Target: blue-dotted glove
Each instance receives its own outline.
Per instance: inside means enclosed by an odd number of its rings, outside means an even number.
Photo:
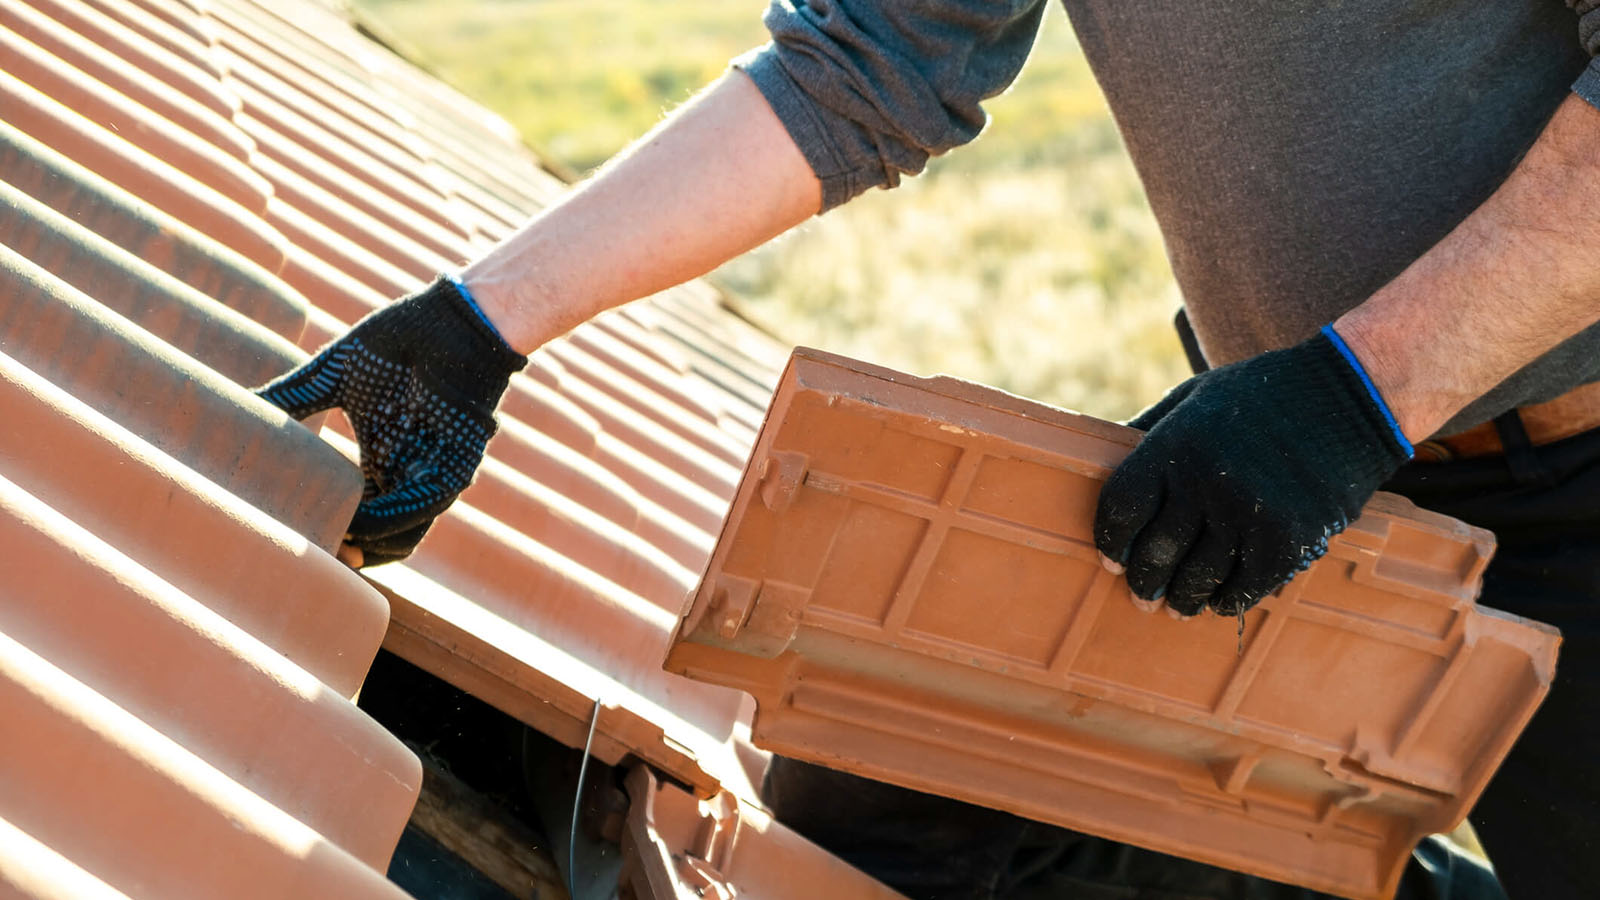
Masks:
[[[1100,552],[1124,566],[1132,592],[1148,600],[1162,600],[1178,614],[1193,615],[1208,605],[1223,615],[1243,613],[1326,552],[1329,538],[1346,527],[1380,485],[1411,457],[1412,449],[1367,374],[1331,327],[1301,344],[1207,372],[1186,381],[1129,424],[1149,431],[1102,487],[1094,530]]]
[[[333,407],[343,408],[357,437],[365,483],[363,499],[348,530],[347,542],[363,550],[364,566],[409,556],[437,516],[467,487],[497,426],[492,414],[512,375],[526,365],[528,359],[510,348],[457,283],[443,277],[425,289],[368,315],[302,366],[258,389],[258,395],[299,419]]]

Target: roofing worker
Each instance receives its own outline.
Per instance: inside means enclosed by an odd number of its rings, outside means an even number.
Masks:
[[[1485,578],[1485,603],[1562,627],[1563,658],[1548,699],[1478,805],[1473,818],[1512,898],[1578,897],[1600,885],[1600,720],[1588,705],[1600,696],[1600,310],[1600,63],[1600,1],[1372,0],[1163,4],[1065,0],[1075,29],[1117,119],[1161,227],[1208,370],[1180,386],[1132,423],[1150,432],[1105,485],[1094,530],[1108,567],[1125,567],[1132,591],[1179,614],[1243,612],[1319,555],[1380,485],[1496,532],[1501,547]],[[975,138],[986,121],[979,102],[1003,90],[1020,69],[1036,34],[1045,0],[776,0],[765,18],[774,40],[462,274],[369,316],[303,368],[262,389],[264,396],[296,415],[342,405],[357,429],[372,492],[350,529],[368,564],[405,555],[470,478],[493,427],[492,409],[527,353],[601,311],[686,280],[872,187],[889,187],[936,155]],[[776,762],[767,788],[779,817],[914,897],[1267,897],[1299,894],[1252,879],[791,762]]]

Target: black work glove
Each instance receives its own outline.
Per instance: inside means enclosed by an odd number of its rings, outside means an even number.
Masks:
[[[298,419],[337,406],[345,411],[357,438],[365,481],[363,499],[349,528],[346,542],[361,549],[365,566],[409,556],[436,517],[467,487],[497,426],[492,414],[512,375],[526,365],[528,358],[513,351],[450,279],[441,278],[425,289],[366,316],[301,367],[256,390],[258,395]]]
[[[1110,561],[1124,565],[1131,591],[1147,600],[1163,600],[1178,615],[1193,615],[1207,605],[1223,615],[1241,614],[1326,552],[1329,538],[1345,528],[1379,486],[1411,455],[1412,449],[1359,363],[1329,327],[1307,342],[1194,376],[1129,424],[1149,431],[1106,482],[1100,495],[1094,530],[1097,547]]]

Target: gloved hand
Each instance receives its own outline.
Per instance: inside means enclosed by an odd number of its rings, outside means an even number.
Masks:
[[[1379,487],[1413,452],[1375,386],[1331,326],[1306,342],[1194,376],[1129,424],[1149,432],[1102,487],[1094,529],[1097,546],[1106,559],[1125,566],[1129,586],[1141,599],[1164,600],[1172,611],[1188,617],[1208,605],[1219,614],[1241,614],[1326,552],[1329,538],[1345,528]]]
[[[451,279],[441,278],[428,287],[367,316],[299,368],[256,390],[258,395],[299,419],[333,407],[342,407],[356,433],[365,483],[363,498],[348,531],[347,542],[363,550],[363,566],[400,559],[410,554],[432,523],[468,485],[497,426],[492,414],[512,375],[526,365],[528,359],[511,348]]]

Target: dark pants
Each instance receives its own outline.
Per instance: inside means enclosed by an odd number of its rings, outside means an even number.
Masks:
[[[1514,900],[1552,900],[1600,896],[1600,721],[1589,707],[1600,695],[1600,435],[1598,430],[1544,447],[1516,449],[1503,458],[1409,465],[1386,487],[1423,505],[1495,531],[1499,548],[1486,573],[1482,604],[1556,625],[1564,635],[1555,685],[1470,816]],[[1110,900],[1285,900],[1325,896],[1041,824],[786,759],[775,759],[764,788],[778,819],[915,900]],[[1492,876],[1441,840],[1429,838],[1414,855],[1398,895],[1403,899],[1500,897]]]

